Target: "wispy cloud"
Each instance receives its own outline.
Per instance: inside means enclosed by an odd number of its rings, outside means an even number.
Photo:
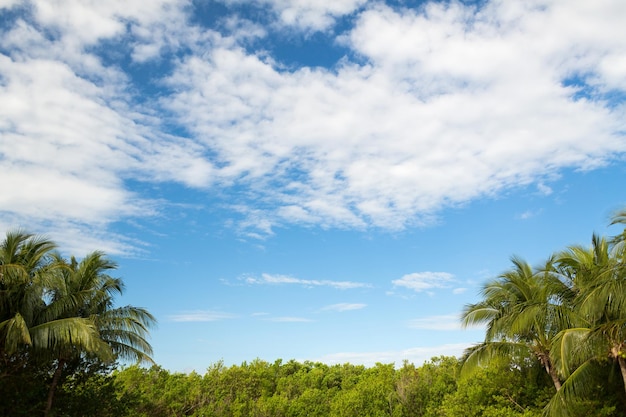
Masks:
[[[423,318],[418,318],[409,321],[408,326],[411,328],[423,330],[449,331],[454,330],[459,330],[462,328],[460,322],[460,315],[439,315]]]
[[[235,318],[236,316],[232,314],[220,312],[203,310],[196,310],[181,313],[169,316],[169,320],[175,322],[207,322],[218,321]]]
[[[536,210],[527,210],[517,216],[518,219],[523,220],[527,220],[535,217],[541,215],[542,211],[543,210],[540,209]]]
[[[329,305],[322,308],[321,310],[324,311],[335,311],[342,312],[346,311],[357,310],[365,308],[367,306],[366,304],[358,303],[339,303],[337,304]]]
[[[371,286],[370,284],[348,281],[315,280],[300,279],[286,275],[280,275],[264,273],[259,277],[251,276],[246,276],[242,278],[246,283],[251,284],[279,285],[284,284],[290,284],[299,285],[307,287],[313,287],[326,286],[341,289],[366,288]]]
[[[313,322],[314,320],[306,318],[298,317],[276,317],[272,318],[268,318],[264,319],[265,321],[278,322],[282,322],[289,323],[294,322],[292,323],[307,322]]]
[[[461,343],[457,344],[448,344],[431,347],[418,347],[395,351],[361,352],[344,352],[325,355],[314,360],[329,364],[339,364],[344,363],[361,364],[367,366],[373,366],[377,363],[389,364],[390,363],[400,366],[404,360],[417,365],[420,365],[434,357],[443,356],[451,356],[460,357],[465,349],[472,344]]]
[[[438,288],[448,288],[451,283],[455,281],[454,277],[452,274],[444,272],[418,272],[405,275],[399,279],[391,281],[395,287],[404,287],[412,290],[416,292],[421,292]]]
[[[540,182],[537,184],[537,188],[538,190],[541,195],[548,196],[552,194],[553,193],[553,189],[542,182]]]

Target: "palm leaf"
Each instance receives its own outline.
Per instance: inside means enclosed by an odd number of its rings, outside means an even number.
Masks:
[[[588,360],[583,363],[566,379],[561,388],[552,398],[544,409],[544,415],[552,417],[570,417],[572,405],[576,403],[579,399],[587,397],[591,391],[591,387],[588,382],[592,376],[594,364],[592,360]]]
[[[32,345],[32,341],[27,324],[21,315],[18,312],[13,318],[3,321],[0,325],[0,335],[4,335],[4,344],[6,351],[10,354],[17,352],[20,346],[27,345]]]
[[[475,345],[467,349],[464,354],[460,371],[460,377],[465,378],[478,368],[485,366],[495,360],[511,360],[511,358],[518,358],[526,356],[530,353],[528,346],[524,343],[502,341],[500,342],[487,342]]]
[[[33,348],[39,350],[43,350],[55,352],[61,352],[66,351],[71,348],[77,348],[81,351],[93,354],[103,359],[108,360],[112,359],[111,350],[102,340],[97,329],[94,324],[90,319],[78,317],[72,317],[44,323],[30,329]]]

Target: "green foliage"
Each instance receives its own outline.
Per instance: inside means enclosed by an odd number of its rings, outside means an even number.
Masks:
[[[86,361],[79,361],[74,365],[82,369],[68,369],[69,376],[59,388],[55,401],[54,416],[64,417],[81,416],[106,417],[111,416],[123,416],[131,413],[132,399],[127,395],[118,396],[119,387],[115,379],[111,374],[111,369],[115,364],[104,364],[96,360]]]
[[[130,306],[114,308],[114,296],[122,294],[123,282],[106,274],[117,266],[99,252],[91,253],[79,262],[72,258],[68,262],[54,251],[56,245],[47,239],[17,231],[8,233],[0,245],[0,378],[3,394],[12,399],[4,401],[2,406],[10,409],[5,415],[38,415],[42,410],[44,415],[102,415],[120,413],[113,400],[105,404],[111,405],[91,410],[98,400],[111,399],[115,391],[112,380],[106,379],[112,363],[119,358],[150,361],[151,348],[146,339],[149,328],[155,320],[147,311]],[[57,390],[65,396],[65,402],[53,410],[52,405]]]
[[[125,368],[114,373],[119,395],[127,399],[127,403],[132,405],[132,415],[145,416],[286,417],[426,417],[478,415],[513,417],[539,417],[543,407],[550,397],[550,382],[540,368],[530,366],[523,368],[491,365],[466,378],[457,379],[459,361],[452,357],[437,357],[418,367],[406,362],[399,369],[390,364],[377,364],[371,368],[348,364],[329,366],[321,363],[289,361],[285,363],[279,360],[272,364],[258,360],[228,367],[219,362],[209,367],[204,375],[171,373],[157,366],[147,369],[136,366]]]
[[[334,398],[331,407],[331,415],[339,417],[347,417],[368,416],[377,417],[398,415],[393,413],[399,405],[399,401],[395,391],[394,377],[395,372],[392,365],[385,365],[378,363],[375,367],[363,370],[358,380],[352,388],[339,390]]]
[[[418,368],[406,361],[399,370],[396,377],[396,394],[401,405],[402,415],[406,415],[418,417],[436,415],[436,411],[446,395],[456,391],[456,376],[458,365],[456,358],[442,356],[431,360]]]
[[[491,361],[489,366],[479,368],[469,376],[459,379],[456,391],[447,395],[439,409],[433,415],[445,417],[472,417],[477,416],[528,417],[535,416],[539,417],[543,408],[552,394],[552,388],[548,380],[537,367],[531,366],[525,367],[505,361]]]
[[[40,364],[40,366],[23,366],[17,369],[7,362],[8,358],[4,355],[3,362],[3,369],[11,369],[10,375],[6,375],[0,376],[0,415],[4,416],[27,417],[35,415],[40,415],[43,409],[46,396],[48,390],[47,379],[47,374],[45,371],[45,364]]]
[[[146,369],[135,366],[115,372],[115,378],[122,393],[135,400],[134,415],[167,416],[199,415],[216,416],[286,416],[372,416],[395,415],[394,410],[399,404],[395,390],[395,369],[390,365],[378,365],[371,369],[347,364],[331,366],[319,363],[290,361],[283,364],[281,360],[272,364],[259,360],[237,366],[225,367],[222,362],[212,365],[202,378],[197,374],[173,374],[157,367]]]

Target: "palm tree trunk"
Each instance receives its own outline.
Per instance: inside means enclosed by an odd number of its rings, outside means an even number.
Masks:
[[[547,364],[546,369],[552,380],[554,384],[557,391],[561,390],[561,382],[553,366],[548,365]]]
[[[618,355],[617,358],[621,373],[624,382],[625,388],[626,391],[626,359],[620,355]]]
[[[557,392],[561,389],[561,385],[562,385],[555,368],[554,368],[548,355],[539,355],[539,358],[546,371],[551,378],[555,387]]]
[[[64,366],[66,362],[65,359],[58,359],[57,366],[53,375],[52,381],[49,389],[47,401],[46,406],[44,413],[44,417],[48,417],[52,406],[54,395],[62,374]]]

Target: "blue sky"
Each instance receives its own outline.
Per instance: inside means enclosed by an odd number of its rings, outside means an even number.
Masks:
[[[460,330],[458,316],[464,305],[476,301],[482,283],[507,269],[512,254],[536,264],[569,244],[587,244],[593,232],[609,235],[620,231],[607,227],[612,213],[626,206],[624,187],[626,139],[626,3],[620,0],[580,1],[448,1],[288,0],[152,1],[0,0],[0,230],[21,227],[54,238],[66,252],[79,256],[99,248],[115,259],[128,288],[120,303],[147,307],[160,321],[152,336],[156,362],[173,371],[202,370],[219,359],[230,365],[259,358],[361,363],[419,362],[439,354],[456,355],[483,337],[481,329]]]

